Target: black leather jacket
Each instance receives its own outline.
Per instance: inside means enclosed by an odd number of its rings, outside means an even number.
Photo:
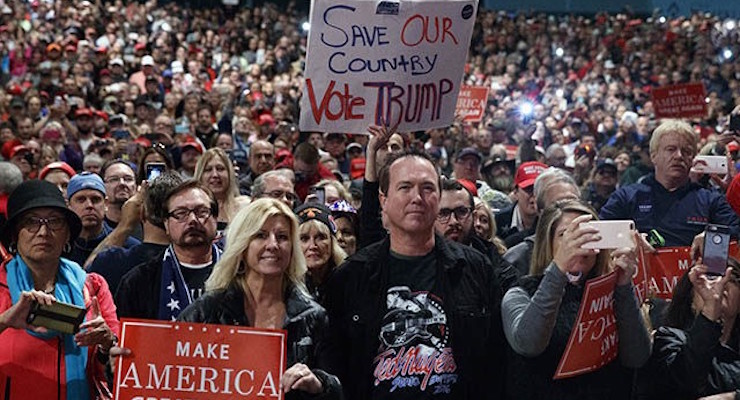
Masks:
[[[721,343],[722,326],[707,319],[703,314],[699,314],[691,326],[684,330],[668,327],[660,327],[655,334],[652,357],[642,372],[639,399],[669,398],[674,399],[688,399],[728,392],[736,392],[735,398],[740,400],[740,350]],[[737,328],[731,342],[736,347],[738,342]]]
[[[502,296],[501,275],[512,267],[508,265],[493,266],[484,255],[468,246],[449,241],[436,234],[434,251],[438,263],[428,266],[436,269],[451,333],[451,344],[460,379],[449,399],[501,399],[505,372],[505,341],[501,324],[500,305]],[[358,400],[368,399],[372,391],[373,379],[373,361],[379,346],[379,335],[382,319],[386,311],[386,295],[388,287],[388,260],[390,252],[390,239],[386,238],[359,251],[338,268],[327,284],[325,305],[329,314],[328,338],[322,343],[329,348],[321,352],[320,366],[339,376],[347,399]]]
[[[315,368],[319,345],[326,331],[327,321],[326,311],[317,303],[292,286],[286,291],[285,298],[286,317],[283,328],[287,331],[287,365],[291,366],[296,363],[306,364],[323,384],[324,392],[317,395],[311,395],[307,393],[298,391],[291,391],[286,395],[286,399],[318,399],[335,400],[342,399],[341,385],[335,376]],[[238,285],[234,284],[228,288],[205,293],[179,314],[178,320],[188,322],[195,322],[215,324],[250,326],[244,308],[244,293]]]

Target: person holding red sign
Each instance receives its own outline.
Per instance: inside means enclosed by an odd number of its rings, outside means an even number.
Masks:
[[[283,329],[287,331],[288,345],[287,359],[289,367],[284,373],[281,380],[282,390],[287,394],[286,399],[300,399],[322,394],[321,399],[341,399],[341,386],[337,377],[314,367],[319,356],[318,351],[327,323],[326,311],[310,297],[303,280],[307,267],[300,245],[298,220],[292,210],[280,201],[273,199],[258,199],[237,213],[231,222],[226,237],[226,250],[206,283],[206,293],[184,310],[177,318],[182,321],[245,326],[268,329]]]
[[[597,229],[580,224],[598,218],[591,208],[577,200],[562,200],[544,210],[537,224],[533,257],[529,275],[521,279],[518,287],[511,288],[504,297],[502,304],[502,316],[505,335],[513,351],[511,355],[507,396],[513,399],[629,399],[633,372],[629,369],[641,367],[648,359],[650,352],[650,337],[641,317],[637,300],[633,292],[632,277],[637,265],[635,248],[624,248],[611,252],[583,248],[584,244],[600,240]],[[584,293],[585,280],[608,274],[612,269],[617,271],[616,288],[609,302],[613,300],[616,319],[605,321],[602,330],[606,329],[606,324],[616,323],[618,335],[618,358],[578,376],[554,381],[553,376],[564,353],[573,329],[583,329],[583,326],[574,326]]]
[[[667,311],[665,326],[658,329],[654,337],[653,354],[640,379],[640,398],[694,399],[703,396],[711,396],[715,399],[735,399],[740,397],[740,261],[729,257],[727,271],[723,277],[706,275],[707,267],[701,264],[701,259],[681,279],[674,290],[673,299]]]

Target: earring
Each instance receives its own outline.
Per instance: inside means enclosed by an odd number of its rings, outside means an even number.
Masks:
[[[10,243],[7,248],[8,252],[12,254],[16,254],[15,243]]]
[[[71,251],[72,250],[70,242],[66,242],[63,248],[63,252],[67,254],[69,254]]]

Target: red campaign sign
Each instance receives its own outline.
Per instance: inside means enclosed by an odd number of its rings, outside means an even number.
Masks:
[[[638,265],[638,270],[648,271],[647,284],[647,295],[669,300],[672,298],[672,292],[679,280],[691,267],[693,263],[691,259],[690,250],[690,246],[683,247],[669,247],[659,248],[655,254],[646,253],[644,259],[640,258]],[[736,257],[739,249],[737,241],[732,241],[730,244],[729,254]],[[633,280],[636,286],[638,286],[638,280]]]
[[[463,121],[470,122],[478,122],[482,120],[487,102],[488,96],[488,87],[464,86],[461,87],[458,97],[456,107],[456,115],[462,117]]]
[[[553,379],[561,379],[573,377],[599,369],[616,358],[618,351],[618,340],[616,319],[613,307],[613,298],[616,281],[616,271],[612,273],[587,281],[577,318],[570,336],[569,341]]]
[[[219,400],[236,398],[255,399],[283,399],[284,395],[280,387],[280,379],[286,363],[286,331],[258,329],[234,326],[175,322],[122,319],[120,347],[131,348],[133,355],[119,358],[115,382],[115,400],[173,399],[178,398]]]
[[[652,99],[654,106],[656,118],[673,118],[704,117],[707,115],[706,92],[703,83],[688,83],[686,84],[672,85],[656,88],[652,90]]]

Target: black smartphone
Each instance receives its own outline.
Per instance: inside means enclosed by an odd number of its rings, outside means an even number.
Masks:
[[[729,126],[729,130],[734,132],[736,133],[740,133],[740,114],[734,114],[730,116]]]
[[[27,317],[27,323],[33,326],[41,327],[67,334],[74,334],[78,332],[86,313],[86,309],[75,305],[60,302],[56,302],[49,306],[38,303],[34,303]]]
[[[165,172],[167,167],[165,163],[146,163],[146,181],[151,182]]]
[[[729,254],[729,244],[730,242],[729,227],[722,225],[707,224],[705,231],[703,257],[703,264],[707,266],[707,274],[712,275],[724,275],[727,267],[727,261]]]
[[[316,203],[321,204],[325,204],[325,188],[323,187],[315,187],[311,189],[311,193],[315,195],[314,199],[313,199]]]

